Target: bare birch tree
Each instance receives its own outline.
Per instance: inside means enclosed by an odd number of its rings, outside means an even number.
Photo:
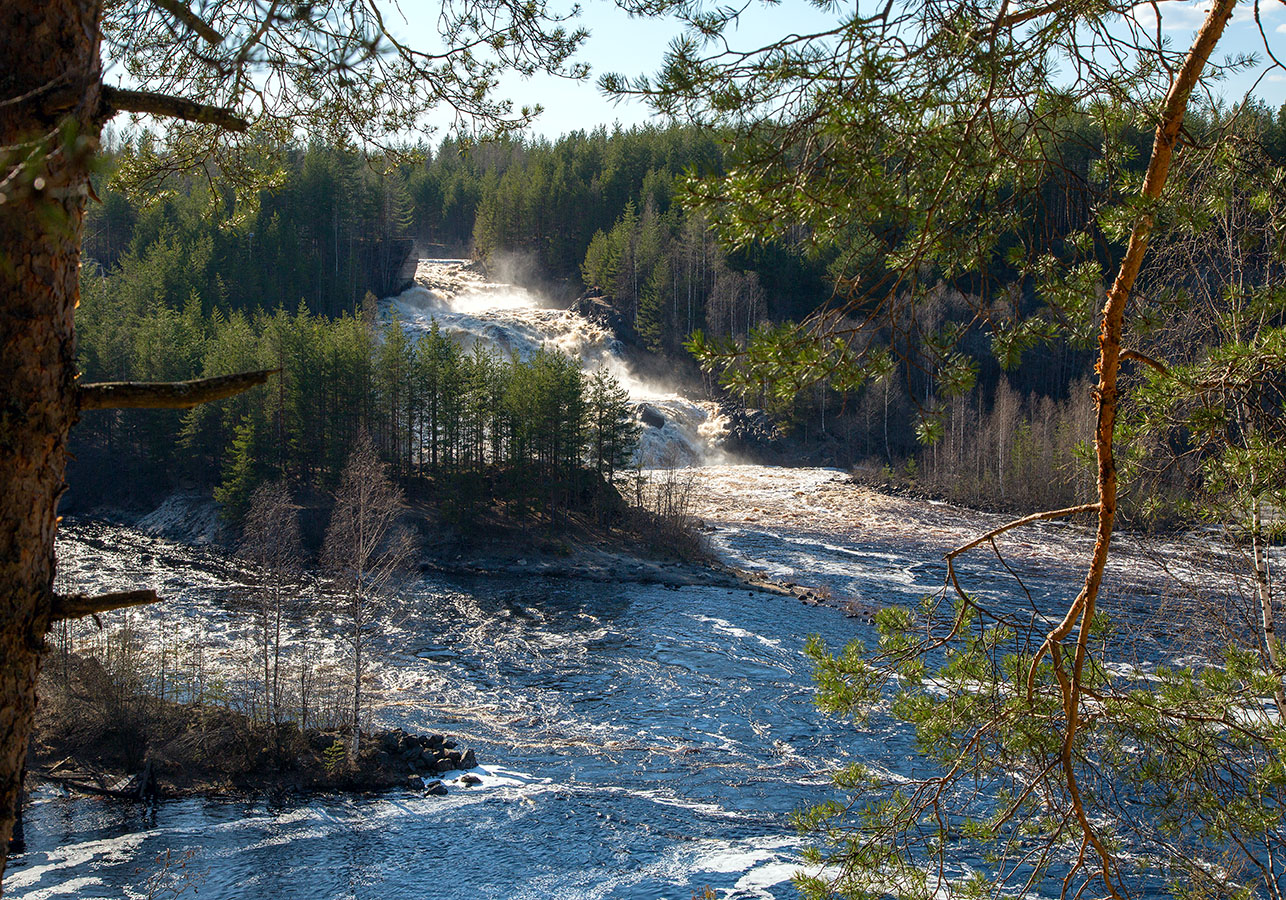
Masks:
[[[244,527],[240,554],[255,568],[254,604],[260,672],[263,680],[265,720],[274,726],[280,725],[284,687],[281,672],[283,618],[296,597],[302,574],[303,555],[297,510],[284,483],[273,482],[259,486],[252,495]]]
[[[323,560],[338,593],[336,611],[342,641],[348,646],[352,661],[352,688],[350,756],[355,760],[360,749],[360,730],[363,701],[362,682],[372,634],[380,628],[389,598],[415,547],[411,532],[397,522],[405,504],[402,492],[389,479],[386,466],[379,459],[368,435],[362,432],[344,470],[324,543]]]

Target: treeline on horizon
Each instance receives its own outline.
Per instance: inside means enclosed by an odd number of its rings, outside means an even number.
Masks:
[[[283,368],[282,378],[212,412],[88,414],[75,436],[74,500],[153,495],[183,483],[215,488],[234,513],[257,482],[283,476],[306,488],[332,485],[355,427],[368,428],[399,475],[410,471],[406,437],[386,438],[400,427],[386,397],[393,377],[378,372],[387,335],[374,336],[374,298],[397,290],[400,264],[414,246],[426,254],[505,253],[567,300],[581,292],[583,278],[597,286],[645,348],[684,358],[683,341],[697,327],[742,336],[771,313],[764,298],[782,298],[776,315],[802,315],[825,294],[819,266],[776,251],[778,266],[753,269],[719,249],[710,227],[675,204],[675,183],[685,170],[718,168],[722,152],[716,136],[695,129],[647,129],[577,133],[553,143],[510,140],[480,145],[446,139],[420,163],[388,166],[350,150],[316,143],[285,152],[275,186],[261,191],[249,214],[230,220],[210,214],[227,199],[195,180],[142,198],[114,188],[106,174],[149,149],[146,134],[116,140],[87,217],[78,341],[84,380],[178,380],[258,367]],[[479,357],[467,347],[455,347],[461,382],[493,413],[502,415],[498,389],[485,383],[497,369],[523,374],[531,364]],[[459,457],[507,467],[510,424],[484,427],[489,450]],[[427,468],[459,470],[450,452]],[[775,278],[795,289],[766,290]],[[586,457],[588,468],[602,472],[600,461]],[[417,389],[395,389],[404,398]]]
[[[230,223],[213,217],[210,187],[193,181],[142,202],[101,183],[86,222],[84,296],[78,326],[85,379],[171,379],[232,371],[242,363],[275,355],[260,347],[269,321],[299,320],[334,359],[334,379],[346,378],[337,347],[368,342],[368,369],[376,367],[368,295],[384,296],[399,288],[398,267],[409,250],[513,259],[565,302],[588,288],[610,304],[639,347],[672,361],[689,358],[683,346],[696,332],[743,341],[755,328],[801,319],[828,302],[836,280],[854,277],[843,260],[801,254],[786,231],[779,244],[731,251],[720,245],[709,222],[681,202],[684,173],[720,173],[728,151],[716,132],[678,126],[576,132],[554,141],[511,138],[483,145],[445,139],[416,162],[386,165],[385,160],[318,143],[287,150],[274,187],[261,191],[250,215]],[[747,405],[769,405],[804,459],[846,465],[865,460],[911,476],[970,501],[1055,502],[1076,492],[1085,475],[1074,448],[1089,435],[1076,432],[1090,357],[1086,349],[1061,342],[1027,354],[1007,372],[986,353],[987,338],[959,298],[965,294],[1008,294],[1019,308],[1038,302],[1004,252],[980,274],[943,285],[915,329],[875,334],[906,362],[858,394],[837,390],[824,381],[784,403],[749,396]],[[269,387],[230,407],[223,423],[196,442],[189,424],[82,426],[75,442],[82,461],[135,454],[139,481],[164,488],[181,479],[223,485],[247,468],[246,452],[282,460],[292,452],[286,427],[267,425]],[[1055,248],[1092,215],[1089,193],[1098,142],[1088,115],[1083,133],[1066,147],[1012,241]],[[966,329],[960,344],[982,362],[973,394],[954,403],[944,446],[921,448],[913,432],[914,407],[931,398],[933,387],[916,361],[928,331],[953,322]],[[1274,165],[1286,159],[1286,119],[1261,108],[1240,111],[1239,122]],[[288,371],[277,393],[301,390],[304,406],[376,409],[378,402],[345,394],[366,389],[336,383],[319,395]],[[379,434],[391,429],[360,413],[338,413],[303,442],[315,455],[318,440],[352,434],[342,416],[357,417]],[[291,477],[323,483],[335,474],[335,461],[301,464]],[[1054,457],[1030,450],[1031,435],[1058,434]],[[146,137],[119,142],[108,158],[126,163]],[[175,467],[178,444],[200,450],[200,463]],[[90,481],[113,484],[115,464],[104,462]],[[1103,262],[1111,264],[1112,242],[1103,241]],[[385,440],[380,449],[395,463],[394,446]],[[940,284],[939,273],[924,272],[921,279]],[[1141,152],[1151,134],[1138,131]]]

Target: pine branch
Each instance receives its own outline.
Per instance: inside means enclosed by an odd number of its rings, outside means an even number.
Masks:
[[[249,128],[248,121],[236,115],[229,109],[200,103],[184,98],[151,92],[127,90],[104,85],[102,89],[103,102],[111,113],[124,112],[145,113],[153,115],[215,125],[228,131],[243,132]]]
[[[267,381],[269,376],[279,373],[281,369],[271,369],[179,382],[112,382],[81,385],[78,390],[78,402],[80,410],[130,408],[183,409],[237,395]]]
[[[1052,0],[1052,1],[1012,13],[1005,14],[1003,10],[1001,15],[996,21],[996,26],[1000,28],[1011,29],[1043,16],[1050,14],[1068,5],[1064,0]]]
[[[188,28],[210,44],[216,46],[222,42],[223,38],[216,30],[190,10],[187,6],[177,0],[150,0],[154,5],[171,14]]]
[[[1067,517],[1086,512],[1096,511],[1100,508],[1099,503],[1094,502],[1056,510],[1043,511],[1031,514],[1004,524],[969,542],[947,553],[944,558],[950,561],[967,551],[1008,531],[1034,522]]]
[[[52,607],[51,620],[73,619],[109,611],[157,602],[160,598],[154,590],[147,589],[133,591],[117,592],[93,596],[79,594],[55,596]]]
[[[1121,351],[1120,360],[1133,360],[1144,364],[1152,368],[1161,374],[1168,376],[1169,372],[1168,368],[1162,363],[1138,351],[1129,349]]]

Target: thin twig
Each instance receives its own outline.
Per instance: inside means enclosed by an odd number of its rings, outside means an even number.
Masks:
[[[1147,365],[1163,375],[1169,376],[1169,369],[1162,363],[1136,350],[1129,349],[1121,351],[1120,360],[1133,360]]]
[[[223,36],[178,0],[150,0],[153,4],[174,16],[188,28],[214,47],[223,42]]]
[[[1096,511],[1099,507],[1099,503],[1090,503],[1061,509],[1035,513],[1009,522],[947,553],[944,558],[949,561],[975,547],[994,538],[1003,533],[1018,527],[1037,521],[1062,518],[1085,512]]]

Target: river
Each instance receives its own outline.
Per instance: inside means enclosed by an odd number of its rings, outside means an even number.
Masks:
[[[145,806],[69,796],[61,787],[43,787],[29,800],[25,854],[11,861],[4,888],[14,899],[147,897],[165,856],[191,855],[184,873],[172,862],[168,876],[199,887],[200,897],[311,900],[322,898],[625,898],[686,900],[710,887],[721,898],[791,898],[805,840],[791,827],[791,812],[837,796],[827,773],[853,759],[892,774],[911,770],[912,736],[885,723],[862,730],[818,713],[802,646],[815,633],[835,647],[855,638],[871,641],[870,609],[887,604],[913,604],[943,584],[942,553],[1001,522],[997,517],[871,492],[835,470],[734,465],[699,445],[719,430],[715,408],[632,383],[635,395],[665,411],[670,434],[649,437],[671,457],[705,455],[692,470],[694,512],[708,524],[711,547],[728,562],[783,580],[827,589],[834,603],[815,607],[793,597],[724,588],[589,583],[573,579],[424,577],[403,591],[396,623],[385,630],[374,695],[380,724],[455,735],[477,748],[482,784],[427,798],[408,791],[374,796],[319,796],[287,802],[181,799]],[[243,579],[235,563],[212,549],[173,540],[141,528],[72,521],[59,537],[63,584],[86,591],[155,585],[168,597],[164,606],[131,614],[145,640],[200,635],[231,659],[245,622],[232,601]],[[1188,651],[1168,584],[1209,578],[1222,565],[1217,548],[1197,540],[1150,547],[1122,538],[1107,582],[1104,605],[1132,626],[1124,662],[1181,660]],[[960,566],[969,589],[1043,620],[1074,594],[1092,536],[1072,524],[1046,523],[1002,538],[1005,561],[979,550]],[[529,321],[550,320],[529,342],[557,331],[565,348],[615,366],[609,336],[526,301],[510,302],[508,317],[460,324],[497,304],[455,303],[426,287],[396,305],[408,328],[423,327],[430,310],[475,335],[488,329],[513,352]]]
[[[316,797],[290,804],[187,799],[142,806],[69,796],[56,786],[39,789],[27,810],[28,853],[12,861],[5,892],[15,898],[138,896],[160,853],[193,851],[202,896],[252,898],[422,898],[444,892],[459,898],[688,898],[708,887],[727,898],[791,897],[802,840],[790,826],[790,812],[834,796],[827,771],[853,758],[895,773],[912,764],[909,735],[882,725],[869,732],[822,716],[814,707],[804,640],[816,632],[833,645],[871,636],[865,615],[755,591],[533,578],[421,579],[403,598],[406,614],[385,636],[379,719],[385,724],[460,735],[479,750],[483,784],[438,798],[398,792],[376,797]],[[829,590],[859,607],[915,601],[942,586],[941,551],[999,521],[967,510],[873,494],[834,470],[724,465],[694,470],[698,510],[710,524],[712,544],[728,561]],[[219,554],[121,526],[73,522],[59,544],[66,569],[88,588],[112,587],[128,579],[165,586],[168,604],[134,620],[148,634],[202,630],[217,642],[243,627],[228,601],[238,586],[237,567]],[[1088,547],[1089,534],[1074,526],[1051,524],[1003,543],[1015,577],[985,554],[963,568],[970,585],[1021,606],[1051,607],[1067,598],[1076,555]],[[1153,553],[1125,542],[1108,593],[1140,626],[1164,613],[1161,573],[1146,570]],[[1182,654],[1171,634],[1163,643],[1166,660]]]

